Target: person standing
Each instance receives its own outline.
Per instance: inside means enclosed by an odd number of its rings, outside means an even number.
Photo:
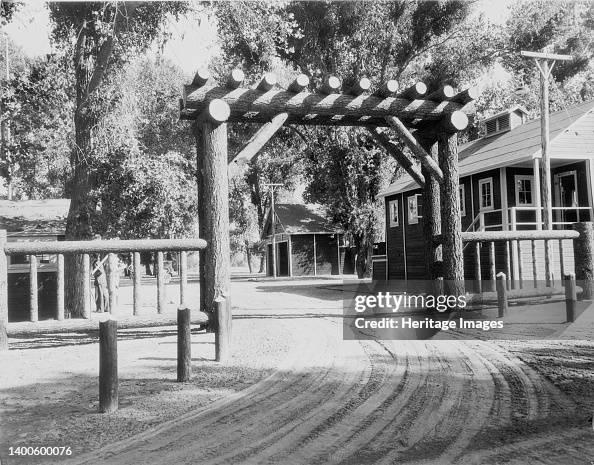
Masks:
[[[109,304],[108,287],[106,273],[103,264],[103,260],[101,260],[99,255],[97,255],[93,263],[93,272],[95,291],[96,312],[100,313],[109,311]]]

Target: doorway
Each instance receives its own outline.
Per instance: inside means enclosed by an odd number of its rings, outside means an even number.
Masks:
[[[578,221],[578,214],[577,207],[579,206],[577,188],[577,172],[573,170],[554,175],[555,202],[558,209],[555,210],[554,221],[562,223],[574,223]],[[560,229],[564,229],[566,225],[560,225]]]
[[[289,276],[288,242],[276,242],[276,268],[277,276]],[[273,270],[272,263],[273,259],[272,248],[272,244],[267,244],[267,276],[273,276]]]

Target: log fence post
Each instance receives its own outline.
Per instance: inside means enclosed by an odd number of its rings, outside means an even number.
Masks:
[[[566,318],[567,322],[575,322],[575,313],[577,297],[576,282],[575,273],[568,273],[564,275],[565,281],[565,291],[566,313]]]
[[[166,292],[164,281],[164,257],[162,251],[158,251],[157,254],[157,313],[162,314],[165,308]]]
[[[141,290],[141,267],[140,252],[133,252],[133,315],[135,316],[139,314],[141,307],[142,303]]]
[[[118,368],[117,345],[117,320],[110,319],[99,323],[100,354],[99,373],[99,411],[102,413],[109,413],[118,410]]]
[[[216,320],[215,343],[215,361],[222,362],[226,361],[230,358],[231,334],[231,315],[230,302],[224,298],[219,298],[216,302]]]
[[[65,312],[64,288],[65,284],[64,265],[64,254],[58,254],[57,257],[57,303],[57,310],[56,314],[57,320],[61,321],[64,320]]]
[[[573,225],[573,229],[579,233],[579,237],[573,240],[573,247],[575,266],[575,271],[576,279],[583,291],[581,295],[581,299],[590,300],[594,297],[594,222],[582,222]]]
[[[38,284],[37,261],[37,256],[33,254],[29,256],[30,262],[30,271],[29,275],[30,281],[30,322],[38,322]]]
[[[83,256],[83,271],[85,278],[83,282],[83,297],[84,301],[83,306],[83,317],[89,320],[91,313],[91,298],[90,285],[92,277],[91,278],[90,257],[86,252]]]
[[[7,335],[8,315],[8,272],[7,257],[5,251],[5,247],[7,239],[7,234],[6,230],[0,230],[0,351],[8,350],[8,339]]]
[[[113,314],[117,312],[117,288],[116,286],[118,277],[117,274],[119,271],[117,267],[116,253],[108,253],[108,289],[109,313]]]
[[[180,254],[180,306],[186,306],[187,289],[187,285],[188,281],[187,276],[187,252],[183,250]]]
[[[498,301],[498,317],[503,317],[507,314],[508,310],[508,291],[506,281],[506,277],[505,273],[501,272],[496,275],[497,303]]]
[[[189,308],[183,307],[179,307],[177,314],[177,382],[185,382],[190,381],[191,377],[191,312]]]

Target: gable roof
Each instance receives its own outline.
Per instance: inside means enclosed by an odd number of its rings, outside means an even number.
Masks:
[[[281,225],[285,233],[290,234],[323,233],[333,233],[340,232],[340,229],[330,223],[323,215],[319,207],[309,204],[282,203],[275,205],[275,215],[277,224]],[[270,217],[270,209],[268,209],[265,219],[265,226],[263,236],[267,233]]]
[[[70,199],[49,199],[47,200],[24,200],[20,201],[0,200],[0,229],[6,229],[9,236],[55,235],[61,235],[65,234],[66,220],[70,204]]]
[[[530,161],[541,156],[540,117],[527,122],[509,131],[472,141],[459,147],[459,167],[460,177],[488,170],[514,165],[524,161]],[[590,100],[557,112],[550,114],[550,129],[551,157],[556,158],[555,149],[559,149],[565,141],[560,137],[566,134],[578,140],[580,150],[587,154],[594,154],[594,100]],[[404,175],[379,195],[383,196],[418,188],[418,186],[408,175]],[[585,130],[573,134],[567,129],[583,118],[588,118]]]

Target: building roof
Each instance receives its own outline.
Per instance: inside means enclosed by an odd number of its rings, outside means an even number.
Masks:
[[[318,206],[312,205],[289,203],[275,204],[275,214],[277,223],[281,225],[285,233],[290,234],[325,233],[335,233],[340,232],[340,229],[330,223],[323,215]],[[265,224],[268,224],[269,220],[270,208],[266,215]],[[268,228],[264,228],[265,234]]]
[[[476,173],[530,161],[534,158],[539,158],[541,149],[540,118],[525,123],[509,131],[472,141],[459,147],[459,171],[461,177]],[[584,155],[594,155],[594,99],[568,108],[550,115],[550,128],[551,158],[562,157],[563,145],[570,142],[575,147]],[[408,175],[404,175],[379,195],[384,196],[418,188],[418,186]],[[570,126],[587,117],[586,127],[579,131],[568,131]]]
[[[50,199],[46,200],[24,200],[20,201],[0,200],[0,229],[7,230],[8,235],[15,236],[50,235],[61,235],[65,234],[66,220],[70,204],[70,199]]]

